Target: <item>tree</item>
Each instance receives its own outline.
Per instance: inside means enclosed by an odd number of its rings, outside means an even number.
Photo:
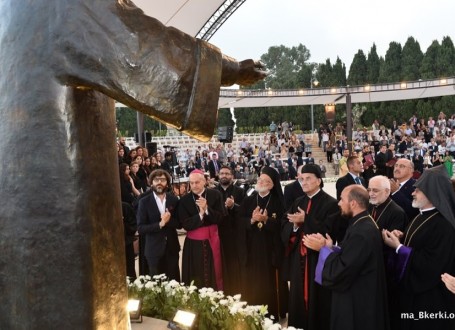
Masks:
[[[443,39],[437,53],[436,64],[436,77],[444,77],[453,76],[455,73],[455,51],[453,43],[450,37],[446,36]]]
[[[402,48],[400,43],[395,42],[391,42],[385,56],[384,62],[380,69],[379,83],[383,83],[398,82],[401,78],[401,58]]]
[[[413,37],[409,37],[406,42],[404,46],[402,51],[401,62],[401,80],[417,80],[421,78],[419,69],[423,58],[423,54],[419,44]]]
[[[355,55],[352,63],[350,67],[347,83],[352,86],[357,85],[362,85],[368,81],[368,77],[367,60],[365,55],[361,49]]]
[[[375,84],[378,82],[379,78],[380,69],[381,63],[380,59],[377,53],[376,46],[374,43],[368,54],[367,63],[367,79],[364,83]]]
[[[437,70],[436,68],[436,64],[440,46],[438,41],[434,40],[430,46],[427,49],[422,60],[420,71],[422,79],[430,79],[436,77]]]

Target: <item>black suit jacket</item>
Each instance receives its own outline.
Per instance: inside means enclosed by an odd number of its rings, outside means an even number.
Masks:
[[[336,183],[337,196],[337,200],[340,200],[341,196],[341,194],[344,188],[350,185],[357,184],[354,180],[354,179],[350,173],[348,173],[344,176],[339,178]],[[367,187],[365,181],[362,177],[360,177],[361,183],[365,188]]]
[[[284,187],[284,194],[285,210],[286,212],[290,208],[297,198],[304,196],[305,194],[302,189],[300,182],[297,179],[295,182],[288,184]]]
[[[145,249],[144,255],[148,258],[154,258],[159,259],[165,255],[165,251],[167,250],[167,255],[178,255],[180,248],[176,230],[180,226],[176,216],[176,210],[178,202],[178,198],[175,196],[168,193],[166,195],[166,207],[171,213],[171,219],[164,227],[160,229],[159,224],[161,220],[161,215],[155,200],[153,192],[152,193],[139,200],[137,215],[138,230],[139,234],[146,236]]]
[[[208,163],[208,167],[210,175],[210,178],[217,178],[218,176],[218,172],[217,174],[215,170],[215,166],[212,159]],[[221,167],[221,163],[217,160],[216,160],[218,168],[218,171],[220,171]]]
[[[412,207],[412,201],[413,199],[412,194],[415,189],[414,185],[417,180],[411,178],[397,191],[391,195],[392,200],[402,208],[405,212],[408,218],[408,221],[410,221],[419,213],[419,209]]]

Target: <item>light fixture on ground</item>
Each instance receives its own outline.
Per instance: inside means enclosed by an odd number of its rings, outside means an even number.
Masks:
[[[314,133],[314,113],[313,104],[311,104],[311,132]],[[313,86],[316,86],[316,88],[319,84],[318,80],[316,78],[312,77],[310,81],[310,89],[313,89]],[[311,94],[313,94],[312,92]]]
[[[177,311],[172,321],[169,322],[168,327],[170,329],[174,330],[178,330],[191,329],[192,326],[196,317],[196,314],[187,311],[177,310]]]
[[[334,121],[336,112],[335,111],[335,104],[331,103],[332,104],[325,104],[325,110],[326,120],[329,124],[330,123]]]
[[[142,302],[141,300],[133,299],[129,299],[128,302],[127,309],[129,313],[130,318],[130,322],[135,323],[142,323],[142,313],[141,315]]]

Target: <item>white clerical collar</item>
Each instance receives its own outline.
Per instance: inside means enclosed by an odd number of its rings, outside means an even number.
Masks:
[[[418,210],[420,211],[420,214],[424,214],[422,213],[436,209],[436,207],[429,207],[431,208],[422,209]]]
[[[318,189],[317,192],[311,195],[307,195],[310,199],[314,197],[316,195],[322,190],[320,189]]]
[[[258,192],[258,195],[262,198],[263,198],[267,197],[270,193],[270,192],[269,190],[266,194],[262,195],[260,195],[262,194]]]

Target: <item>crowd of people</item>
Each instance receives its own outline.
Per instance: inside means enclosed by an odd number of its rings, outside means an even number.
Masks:
[[[387,129],[376,121],[371,128],[356,132],[353,151],[349,152],[343,125],[321,126],[319,144],[327,154],[327,160],[317,165],[303,137],[282,125],[271,126],[261,146],[253,146],[244,139],[237,148],[221,145],[178,153],[169,151],[148,156],[146,149],[139,147],[130,152],[119,139],[120,184],[124,206],[135,214],[140,246],[139,259],[141,274],[165,274],[170,278],[200,287],[211,287],[231,295],[239,293],[250,304],[266,304],[270,314],[280,318],[287,317],[288,325],[304,329],[452,329],[455,325],[455,196],[451,180],[452,159],[443,157],[439,161],[439,154],[455,157],[454,120],[443,122],[441,114],[438,120],[419,121],[412,118],[406,123]],[[338,169],[337,199],[324,192],[323,171],[325,165]],[[127,239],[128,276],[135,277],[133,244]],[[180,247],[177,236],[178,228],[187,231],[182,253],[182,268],[178,264]],[[134,221],[128,220],[128,235],[132,234]],[[281,180],[293,180],[283,190]],[[425,153],[431,158],[431,162],[424,162]]]

